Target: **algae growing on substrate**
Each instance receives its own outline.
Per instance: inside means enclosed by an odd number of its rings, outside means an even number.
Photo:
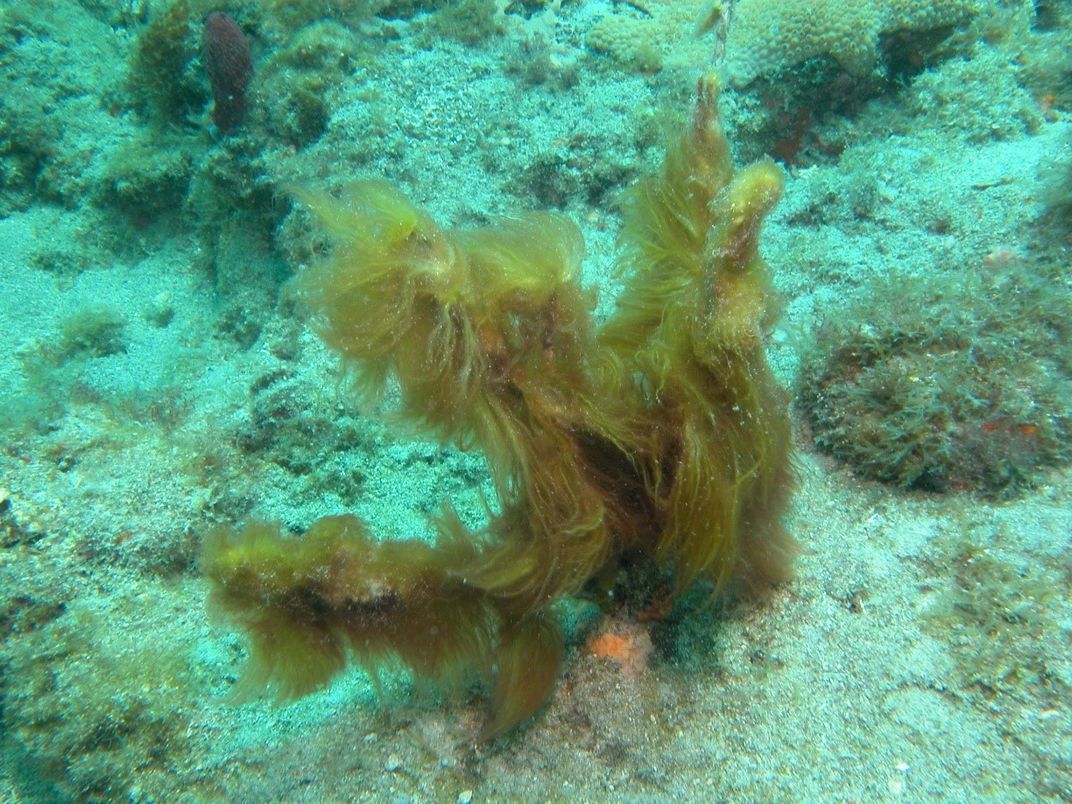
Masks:
[[[917,30],[843,26],[852,14],[949,5],[937,0],[758,0],[728,4],[689,0],[336,0],[14,0],[0,4],[0,321],[10,347],[0,351],[0,800],[395,800],[588,800],[1069,799],[1071,472],[1051,446],[1061,437],[1069,225],[1072,6],[1065,0],[971,0],[982,12]],[[825,317],[840,340],[804,368],[831,366],[826,387],[866,438],[914,426],[911,437],[867,444],[893,457],[890,482],[857,481],[842,462],[816,455],[802,408],[792,506],[771,505],[802,545],[792,579],[759,603],[707,607],[725,568],[724,593],[738,591],[748,511],[712,510],[717,500],[763,498],[749,467],[762,449],[735,419],[754,401],[718,397],[742,364],[710,354],[752,324],[779,381],[795,380],[802,334]],[[761,246],[786,305],[772,333],[769,285],[749,270],[698,283],[695,265],[733,251],[685,201],[706,196],[695,162],[629,191],[637,177],[658,169],[667,108],[686,111],[699,73],[738,64],[748,29],[772,56],[752,84],[726,87],[718,101],[738,165],[770,153],[784,166],[785,197],[763,221]],[[228,14],[248,41],[252,71],[241,124],[219,132],[202,48],[207,14]],[[785,398],[759,397],[772,466],[781,456]],[[832,48],[847,38],[877,46],[873,71],[846,72]],[[383,273],[352,271],[360,247],[399,259]],[[202,554],[224,586],[206,612]],[[401,340],[372,356],[361,350],[380,330]],[[761,361],[743,357],[757,388],[773,389]],[[803,64],[789,58],[804,38],[823,47]],[[724,475],[704,459],[745,456]],[[675,227],[675,249],[643,232]],[[714,201],[728,207],[743,170]],[[235,706],[234,688],[264,697]],[[625,259],[611,272],[623,223]],[[353,297],[331,295],[357,274]],[[396,427],[400,398],[413,415]],[[768,37],[775,16],[793,23]],[[951,466],[922,459],[954,452]]]
[[[819,328],[814,346],[804,361],[796,403],[806,416],[817,445],[865,477],[912,489],[943,492],[969,491],[990,498],[1009,498],[1031,487],[1050,469],[1072,461],[1072,295],[1058,273],[1021,263],[992,270],[944,273],[924,280],[886,279],[866,287],[857,303],[831,317]]]
[[[674,598],[702,580],[712,594],[761,593],[787,576],[794,545],[781,523],[792,482],[788,401],[766,364],[765,339],[778,305],[758,245],[762,221],[781,195],[782,173],[769,159],[735,172],[717,116],[718,81],[711,75],[698,82],[695,111],[679,140],[669,147],[661,174],[640,182],[628,196],[623,236],[627,282],[616,313],[599,329],[592,318],[593,297],[577,280],[583,244],[578,228],[560,213],[529,213],[480,229],[444,230],[393,186],[376,180],[354,184],[342,200],[308,189],[297,192],[336,241],[335,253],[297,276],[294,292],[328,345],[359,368],[358,387],[366,397],[380,397],[390,381],[400,388],[399,416],[445,442],[485,452],[498,498],[488,527],[472,533],[449,508],[435,519],[436,545],[410,540],[375,545],[368,525],[355,517],[320,518],[302,538],[290,538],[269,522],[216,530],[205,542],[203,569],[213,585],[212,602],[243,626],[254,644],[244,689],[268,686],[285,698],[307,693],[331,681],[350,657],[374,667],[395,659],[423,678],[454,683],[476,675],[491,690],[492,711],[483,736],[498,737],[531,716],[552,693],[565,645],[553,608],[567,597],[593,595],[640,556],[667,569]]]

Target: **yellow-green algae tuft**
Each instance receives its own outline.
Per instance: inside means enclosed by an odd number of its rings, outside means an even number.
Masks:
[[[486,454],[499,500],[486,528],[472,533],[448,510],[436,519],[437,542],[377,542],[355,516],[319,519],[303,537],[290,537],[266,522],[218,530],[205,541],[203,567],[213,586],[212,601],[248,632],[254,649],[242,689],[272,688],[283,698],[301,695],[327,683],[350,658],[369,667],[398,659],[420,677],[453,684],[475,674],[492,692],[492,710],[484,736],[503,734],[535,713],[551,694],[563,652],[563,639],[549,607],[627,569],[639,553],[674,573],[673,595],[706,581],[713,595],[762,592],[787,576],[795,544],[781,524],[792,482],[787,400],[767,366],[763,344],[778,307],[758,245],[762,221],[781,195],[782,174],[769,160],[735,173],[716,113],[717,80],[707,76],[699,81],[694,116],[667,155],[662,173],[639,184],[629,196],[622,238],[626,284],[616,314],[599,329],[592,318],[593,296],[577,280],[584,243],[575,224],[557,213],[529,213],[477,230],[445,230],[386,181],[356,182],[339,198],[307,190],[297,192],[337,243],[332,256],[299,274],[294,291],[324,341],[359,370],[361,391],[375,396],[391,381],[401,390],[400,415],[436,437]]]

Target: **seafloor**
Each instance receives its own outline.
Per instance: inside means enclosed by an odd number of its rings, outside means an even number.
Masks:
[[[583,228],[586,282],[600,288],[600,314],[612,310],[620,193],[659,161],[668,111],[686,113],[697,76],[730,60],[715,3],[623,2],[199,2],[152,0],[5,0],[0,7],[0,331],[0,673],[1,801],[695,800],[786,801],[1072,801],[1072,486],[1067,443],[1040,445],[1044,432],[1068,433],[1068,409],[1038,410],[1036,422],[980,421],[976,437],[1002,439],[979,453],[1003,463],[997,488],[982,485],[986,472],[953,472],[954,483],[874,475],[817,448],[808,411],[794,406],[799,483],[787,524],[802,546],[794,578],[762,604],[707,608],[642,622],[609,619],[574,634],[553,700],[536,718],[503,740],[481,743],[482,698],[414,690],[404,675],[349,672],[328,689],[287,706],[227,699],[247,649],[240,632],[208,614],[198,546],[213,525],[265,517],[299,531],[320,515],[356,511],[384,538],[428,534],[426,519],[446,499],[475,521],[490,488],[482,458],[399,433],[353,402],[332,356],[285,294],[286,280],[323,250],[322,237],[288,192],[296,184],[336,190],[355,178],[386,177],[449,226],[475,225],[516,209],[561,208]],[[786,169],[786,190],[762,237],[785,311],[769,342],[770,361],[787,388],[801,388],[802,354],[824,348],[820,326],[860,299],[890,320],[931,315],[911,292],[940,276],[963,286],[1000,288],[1007,274],[1036,276],[1052,309],[1069,309],[1072,183],[1072,3],[992,0],[968,21],[934,32],[897,32],[900,62],[861,78],[820,57],[723,92],[723,115],[740,163],[771,151]],[[214,8],[230,12],[252,44],[253,77],[244,120],[228,132],[212,127],[200,22]],[[1049,320],[1051,353],[1040,354],[1032,305],[1016,305],[1014,281],[1007,300],[1031,346],[1018,362],[1072,374],[1066,328]],[[988,365],[995,376],[1012,377],[1016,367]],[[622,636],[607,648],[598,630]]]

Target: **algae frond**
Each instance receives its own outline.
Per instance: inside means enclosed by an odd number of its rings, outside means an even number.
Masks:
[[[553,690],[564,642],[549,609],[559,599],[580,595],[640,554],[672,571],[678,596],[696,582],[708,582],[712,595],[761,592],[786,576],[794,547],[781,522],[792,482],[788,404],[765,362],[764,339],[778,307],[757,245],[761,223],[781,194],[782,175],[769,160],[735,173],[716,114],[717,81],[707,76],[699,82],[695,112],[680,140],[669,149],[662,174],[644,181],[630,193],[622,238],[627,278],[617,313],[599,329],[592,318],[593,295],[578,283],[584,241],[574,223],[556,213],[529,213],[477,230],[444,230],[396,188],[380,180],[354,183],[340,199],[305,189],[297,193],[337,243],[332,256],[299,275],[294,290],[324,341],[359,370],[361,391],[378,395],[390,380],[401,389],[400,416],[443,440],[486,453],[499,501],[488,527],[472,533],[448,510],[435,521],[438,543],[373,541],[365,523],[351,516],[320,519],[301,539],[284,536],[276,525],[260,523],[215,532],[205,543],[204,568],[214,587],[213,600],[248,631],[254,646],[245,688],[272,686],[285,698],[325,685],[351,658],[368,666],[398,659],[420,676],[455,684],[474,674],[492,690],[492,713],[484,736],[501,735],[536,712]]]

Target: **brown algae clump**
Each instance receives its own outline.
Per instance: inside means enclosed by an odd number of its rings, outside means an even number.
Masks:
[[[717,82],[710,76],[699,81],[695,112],[679,141],[669,148],[662,173],[639,184],[629,195],[624,233],[626,285],[616,314],[600,329],[592,321],[593,296],[577,281],[584,244],[577,226],[559,213],[527,213],[478,230],[444,230],[391,184],[358,182],[340,199],[304,189],[298,193],[337,243],[333,255],[299,275],[294,291],[326,343],[359,370],[359,390],[372,396],[397,383],[401,417],[444,441],[484,451],[499,501],[486,528],[472,533],[448,508],[435,521],[436,545],[416,540],[377,542],[356,516],[319,519],[301,538],[284,535],[276,525],[257,523],[219,530],[206,539],[203,560],[214,603],[246,630],[253,644],[245,689],[272,688],[285,699],[325,685],[350,659],[367,666],[398,660],[420,677],[454,685],[475,676],[491,690],[492,708],[484,736],[501,735],[537,711],[552,691],[563,652],[563,638],[550,607],[612,579],[640,555],[672,572],[674,596],[702,581],[715,593],[760,593],[787,575],[794,545],[781,524],[792,482],[787,398],[767,367],[763,343],[777,304],[757,245],[762,221],[781,195],[782,174],[769,160],[735,173],[716,113]]]

